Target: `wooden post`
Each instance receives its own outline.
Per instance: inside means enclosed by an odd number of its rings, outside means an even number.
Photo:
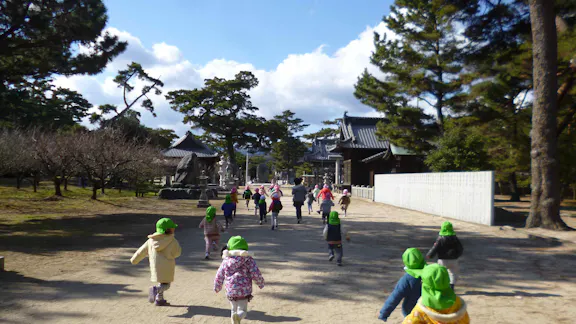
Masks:
[[[4,263],[5,259],[4,256],[0,256],[0,272],[3,271],[4,271],[5,267],[5,261]]]

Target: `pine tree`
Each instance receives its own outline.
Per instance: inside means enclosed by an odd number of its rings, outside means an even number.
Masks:
[[[366,71],[360,76],[355,88],[355,95],[363,103],[385,113],[389,123],[379,124],[379,135],[388,139],[395,144],[421,152],[431,149],[429,141],[436,135],[442,132],[445,112],[458,111],[463,99],[461,73],[463,68],[461,52],[462,45],[454,25],[460,8],[445,0],[396,0],[389,15],[383,19],[388,29],[397,35],[397,39],[390,39],[375,33],[375,49],[370,62],[377,67],[384,76],[382,80]],[[417,101],[426,104],[435,110],[435,116],[427,114]],[[438,127],[431,125],[434,118]]]

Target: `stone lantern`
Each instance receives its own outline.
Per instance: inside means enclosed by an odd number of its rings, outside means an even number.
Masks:
[[[209,177],[206,176],[205,171],[206,170],[202,170],[201,174],[198,178],[199,185],[200,189],[200,197],[197,206],[199,208],[206,208],[210,206],[211,206],[208,199],[207,190],[207,181]]]

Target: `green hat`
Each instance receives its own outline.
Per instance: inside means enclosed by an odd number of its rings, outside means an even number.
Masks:
[[[225,197],[225,203],[230,203],[232,202],[231,195],[229,194],[228,193]]]
[[[422,271],[426,265],[426,262],[424,258],[419,249],[415,248],[409,248],[403,253],[402,257],[405,267],[404,269],[407,273],[415,278],[420,278]]]
[[[442,310],[450,308],[456,302],[456,295],[450,285],[450,281],[448,272],[446,268],[437,264],[433,264],[425,267],[421,274],[422,282],[422,304],[435,310]]]
[[[228,250],[248,250],[248,244],[245,239],[240,236],[234,236],[229,239],[229,240],[227,244],[228,248]]]
[[[329,221],[328,221],[330,225],[340,225],[340,221],[338,212],[334,211],[332,211],[329,215]]]
[[[206,210],[206,220],[209,222],[211,222],[214,218],[216,214],[216,208],[212,206],[209,206]]]
[[[448,221],[446,221],[442,224],[441,229],[441,230],[439,233],[440,236],[455,236],[455,232],[454,232],[452,223]]]
[[[173,222],[170,218],[163,218],[159,220],[158,220],[156,224],[156,232],[159,233],[163,234],[169,229],[176,228],[178,225]]]

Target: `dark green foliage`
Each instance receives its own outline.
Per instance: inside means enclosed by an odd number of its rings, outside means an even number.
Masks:
[[[258,117],[253,113],[259,109],[253,106],[247,91],[258,85],[258,80],[251,72],[244,71],[237,73],[234,79],[228,80],[216,77],[212,79],[206,79],[204,87],[199,89],[170,91],[166,97],[170,102],[173,109],[184,114],[184,123],[189,123],[195,128],[201,128],[214,139],[224,144],[234,170],[237,164],[235,157],[235,146],[257,146],[259,142],[258,134],[263,131],[262,126],[264,122],[263,118]]]
[[[150,112],[156,118],[152,101],[147,96],[148,93],[153,92],[157,95],[162,94],[161,89],[164,85],[161,80],[149,76],[139,63],[133,62],[124,70],[120,70],[114,80],[118,87],[123,89],[123,100],[125,105],[120,111],[116,106],[108,104],[102,105],[98,107],[99,113],[93,113],[90,118],[91,123],[99,122],[102,127],[112,126],[120,118],[127,114],[140,99],[145,98],[141,103],[142,107]],[[147,85],[143,86],[138,96],[132,100],[128,99],[128,94],[134,90],[134,86],[130,82],[138,79],[147,83]],[[106,119],[105,116],[113,112],[113,116],[109,119]]]
[[[272,150],[271,155],[274,159],[274,165],[277,170],[287,170],[295,168],[299,163],[304,154],[308,149],[304,143],[294,136],[290,136],[280,140],[272,145]]]
[[[454,171],[481,171],[490,169],[489,157],[485,147],[484,139],[478,129],[473,129],[469,127],[462,127],[456,124],[446,123],[446,129],[443,136],[440,139],[437,148],[428,155],[425,162],[432,170],[437,172]]]
[[[107,20],[106,9],[100,0],[61,1],[51,0],[30,0],[28,1],[0,1],[0,124],[5,127],[27,126],[31,124],[58,127],[62,124],[69,125],[85,115],[87,105],[79,95],[64,89],[53,89],[47,84],[53,74],[69,75],[82,74],[96,74],[102,71],[111,60],[126,49],[126,43],[107,33],[102,34]],[[52,100],[50,90],[58,91],[59,100]]]
[[[363,103],[383,112],[389,120],[389,124],[380,124],[379,134],[393,143],[420,152],[424,152],[432,147],[427,143],[442,131],[445,112],[459,111],[464,101],[462,90],[463,80],[459,79],[463,69],[462,44],[453,28],[460,9],[449,1],[441,0],[397,0],[391,7],[391,14],[384,18],[387,27],[397,35],[398,39],[391,39],[376,33],[374,42],[376,49],[371,58],[371,63],[377,67],[384,77],[380,79],[366,71],[360,76],[355,88],[355,96]],[[412,104],[417,100],[427,104],[436,111],[435,120],[439,127],[432,127],[433,117],[425,113],[422,107]]]
[[[316,132],[308,134],[303,135],[303,138],[309,140],[329,138],[334,138],[338,136],[339,132],[339,124],[341,120],[342,119],[334,119],[336,120],[332,120],[322,121],[322,124],[328,126],[332,126],[334,127],[327,128],[323,128]]]

